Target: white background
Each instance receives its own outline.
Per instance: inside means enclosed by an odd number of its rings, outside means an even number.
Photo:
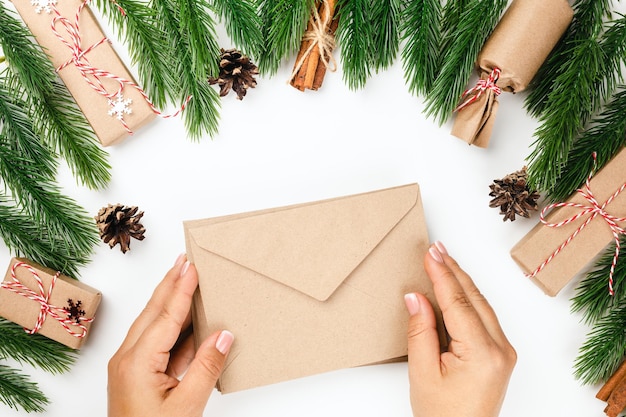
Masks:
[[[497,209],[488,208],[491,181],[521,168],[531,151],[536,121],[528,117],[523,109],[524,94],[503,93],[489,149],[474,148],[449,135],[451,123],[440,126],[423,115],[424,101],[407,93],[400,61],[391,69],[374,75],[362,91],[351,91],[343,84],[341,71],[328,74],[320,91],[302,93],[286,84],[293,58],[272,77],[258,77],[258,86],[239,102],[232,93],[223,99],[219,135],[194,143],[187,138],[181,119],[155,121],[109,151],[113,178],[107,190],[93,191],[79,186],[64,165],[58,178],[66,193],[76,199],[92,215],[109,203],[136,205],[145,212],[146,240],[131,242],[131,252],[124,254],[101,243],[89,265],[82,270],[82,281],[103,292],[103,301],[89,338],[70,374],[53,376],[28,367],[23,368],[51,399],[45,416],[106,416],[107,361],[117,349],[128,328],[176,257],[185,250],[182,221],[261,209],[369,191],[414,182],[420,183],[430,238],[444,242],[449,251],[472,276],[494,308],[519,357],[501,415],[509,417],[548,416],[603,416],[604,404],[595,398],[596,386],[582,386],[573,376],[573,362],[588,330],[570,310],[573,283],[554,299],[546,296],[524,276],[509,256],[509,250],[538,220],[538,216],[504,223]],[[204,416],[237,417],[347,416],[411,416],[406,363],[343,370],[227,395],[214,392]],[[0,414],[11,417],[25,414],[0,405]],[[113,44],[127,64],[128,55],[120,41]],[[7,266],[11,255],[3,246],[0,257]],[[222,35],[222,47],[232,46]],[[111,28],[100,18],[106,32]]]

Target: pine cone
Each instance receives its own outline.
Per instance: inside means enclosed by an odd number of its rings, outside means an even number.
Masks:
[[[254,76],[259,74],[257,66],[252,63],[249,58],[235,49],[229,49],[227,50],[221,49],[221,56],[219,65],[220,71],[218,78],[211,77],[209,80],[210,85],[219,84],[221,97],[225,96],[230,92],[231,88],[237,93],[237,97],[240,101],[246,94],[248,88],[254,88],[257,84]]]
[[[121,250],[125,254],[130,248],[130,239],[134,238],[140,241],[144,239],[144,235],[145,229],[140,221],[144,213],[138,211],[137,206],[129,207],[120,204],[112,205],[110,204],[106,207],[102,207],[95,218],[100,234],[101,239],[112,248],[117,244],[120,244]]]
[[[494,184],[490,185],[491,191],[488,196],[495,197],[488,203],[491,208],[500,207],[500,214],[504,215],[503,221],[509,220],[514,221],[517,215],[530,218],[530,211],[537,211],[537,201],[540,196],[538,192],[529,190],[527,182],[527,170],[525,166],[523,169],[508,175],[500,180],[494,180]]]

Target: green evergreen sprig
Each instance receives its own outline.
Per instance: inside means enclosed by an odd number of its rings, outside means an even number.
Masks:
[[[528,168],[530,185],[535,189],[546,192],[550,195],[562,173],[562,169],[567,162],[569,151],[596,110],[597,111],[604,101],[608,100],[621,76],[619,68],[626,58],[624,53],[626,46],[626,18],[623,17],[612,22],[603,37],[581,40],[570,46],[568,53],[569,58],[562,73],[555,79],[555,84],[560,86],[548,95],[546,106],[539,118],[540,126],[535,133],[534,150],[530,153]]]
[[[450,31],[441,54],[441,67],[431,89],[426,96],[426,105],[425,112],[427,116],[433,117],[441,124],[445,123],[452,114],[466,88],[474,68],[475,62],[482,47],[499,20],[502,13],[508,4],[507,0],[468,0],[465,8],[461,10],[457,25]],[[443,14],[450,19],[454,19],[458,8],[450,8],[449,14]]]
[[[597,322],[613,308],[626,299],[626,262],[618,262],[615,268],[613,285],[614,295],[610,296],[608,288],[608,279],[615,252],[615,245],[613,242],[596,263],[592,271],[586,274],[579,284],[576,290],[576,294],[572,300],[572,311],[582,313],[584,322],[591,325]],[[626,236],[620,236],[620,248],[619,259],[626,257]]]
[[[162,31],[168,34],[169,39],[168,43],[177,47],[171,49],[171,55],[168,61],[173,63],[172,71],[179,82],[177,89],[184,103],[187,97],[191,97],[183,114],[185,123],[191,139],[199,139],[205,132],[213,135],[217,133],[220,103],[218,94],[209,84],[208,77],[217,75],[219,48],[212,37],[199,32],[204,31],[210,34],[214,34],[212,19],[207,15],[207,10],[199,0],[154,0],[153,5],[160,17],[159,22]],[[207,61],[200,61],[194,50],[201,44],[210,51],[214,58]]]
[[[605,315],[595,323],[580,351],[574,365],[576,378],[587,384],[594,384],[606,380],[614,373],[626,354],[626,314],[626,303],[622,301],[617,304]]]
[[[341,47],[341,59],[343,71],[343,78],[350,89],[355,90],[364,87],[371,74],[371,63],[372,65],[371,53],[373,34],[373,27],[370,19],[372,3],[367,0],[340,0],[337,5],[338,9],[339,23],[336,34],[338,43]]]
[[[574,13],[573,19],[562,41],[558,43],[545,62],[540,68],[530,84],[528,89],[529,93],[525,100],[525,106],[530,115],[537,117],[544,113],[549,103],[549,96],[555,88],[560,88],[556,80],[562,74],[570,69],[569,62],[571,48],[583,47],[585,40],[593,39],[602,31],[605,17],[611,14],[613,0],[576,0],[573,5]]]
[[[59,374],[68,372],[75,361],[77,352],[76,351],[57,342],[38,334],[31,335],[26,333],[22,327],[3,319],[0,319],[0,358],[5,359],[11,358],[21,364],[27,364],[53,374]]]
[[[371,64],[376,72],[389,68],[395,60],[399,50],[400,38],[400,21],[402,4],[402,0],[376,0],[371,7],[372,37],[372,42],[370,48],[370,58]]]
[[[440,21],[442,13],[441,0],[404,0],[404,6],[401,19],[401,27],[402,39],[405,43],[402,52],[403,67],[406,81],[412,94],[426,94],[431,88],[438,71],[439,52],[439,44],[443,35]],[[452,5],[457,2],[447,2]]]
[[[260,15],[257,9],[257,3],[253,0],[212,0],[212,6],[216,13],[224,24],[227,34],[238,48],[245,54],[258,61],[263,51],[264,40]]]
[[[305,31],[315,0],[260,0],[259,12],[261,17],[263,37],[265,41],[262,54],[258,61],[259,71],[271,75],[275,74],[280,66],[281,61],[297,51],[300,46],[302,36]]]
[[[575,143],[570,151],[560,177],[551,192],[550,199],[554,201],[562,201],[568,198],[571,193],[583,184],[589,172],[595,168],[592,156],[593,151],[597,153],[596,170],[602,169],[626,144],[626,96],[626,87],[621,86],[598,116]]]
[[[22,409],[27,412],[41,412],[45,411],[45,407],[49,402],[45,395],[42,393],[37,384],[29,380],[27,376],[23,375],[20,371],[0,363],[0,401],[12,408],[17,410]]]
[[[52,149],[59,152],[66,160],[76,178],[83,184],[93,188],[102,188],[110,181],[110,167],[107,161],[107,154],[99,145],[96,138],[83,115],[74,103],[68,91],[58,80],[50,61],[40,47],[32,42],[28,29],[15,17],[13,12],[6,9],[4,5],[0,5],[0,44],[10,67],[5,79],[11,91],[24,91],[26,100],[29,106],[29,115],[34,122],[34,128],[37,133]]]

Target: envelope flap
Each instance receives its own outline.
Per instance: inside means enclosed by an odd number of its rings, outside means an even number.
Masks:
[[[321,301],[326,300],[408,212],[417,203],[420,189],[416,183],[411,185],[280,209],[246,217],[239,217],[196,228],[189,228],[189,232],[197,245],[204,249],[306,294]]]

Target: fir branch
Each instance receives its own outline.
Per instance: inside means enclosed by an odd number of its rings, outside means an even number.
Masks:
[[[110,167],[107,161],[107,154],[99,146],[91,128],[80,111],[73,103],[73,99],[63,84],[59,81],[49,60],[40,48],[31,41],[30,31],[0,4],[0,44],[7,58],[9,66],[7,77],[8,90],[14,92],[25,91],[31,108],[30,113],[35,123],[35,130],[53,149],[60,152],[61,156],[65,158],[75,177],[90,188],[102,188],[110,181]]]
[[[258,66],[261,73],[275,74],[280,66],[281,60],[298,50],[310,16],[316,0],[260,0],[260,14],[262,21],[263,37],[265,41],[262,55],[258,58]]]
[[[27,412],[41,412],[45,411],[45,407],[49,402],[45,395],[41,392],[36,383],[31,382],[28,378],[17,370],[5,365],[0,364],[0,401],[10,407],[16,410],[22,409]]]
[[[189,39],[182,30],[180,8],[176,0],[154,0],[153,4],[160,16],[160,21],[163,31],[171,37],[169,43],[178,46],[170,51],[174,55],[169,59],[176,64],[171,69],[180,83],[179,97],[184,101],[188,96],[192,97],[183,113],[185,124],[191,138],[198,139],[205,131],[212,135],[217,132],[219,112],[218,111],[220,103],[218,93],[210,85],[208,81],[208,73],[201,77],[197,75],[198,69],[193,67],[193,58],[190,50]],[[219,53],[213,60],[214,65],[218,62]]]
[[[370,75],[371,54],[374,28],[370,20],[372,3],[367,0],[340,0],[337,5],[339,19],[339,23],[336,35],[337,40],[341,48],[340,52],[343,69],[343,78],[350,89],[355,90],[364,87]]]
[[[210,77],[217,77],[219,74],[219,65],[220,49],[216,40],[215,23],[207,8],[204,0],[175,0],[175,6],[180,13],[178,17],[179,23],[179,28],[178,33],[185,37],[189,53],[191,66],[193,73],[198,80],[204,80]]]
[[[588,39],[576,43],[569,52],[569,59],[564,70],[554,81],[560,87],[549,94],[547,106],[540,117],[540,126],[535,133],[534,149],[529,158],[528,171],[530,186],[539,191],[546,191],[550,196],[561,174],[563,166],[567,163],[569,152],[574,142],[592,115],[613,91],[620,76],[617,70],[623,61],[626,44],[626,17],[613,22],[602,40]]]
[[[401,26],[402,38],[405,43],[402,52],[403,66],[406,81],[412,94],[426,94],[432,86],[438,70],[439,50],[439,43],[442,36],[442,30],[440,24],[442,10],[440,0],[404,0],[404,8],[401,19]],[[455,5],[457,2],[448,2]]]
[[[449,35],[452,40],[447,48],[442,51],[442,66],[440,72],[434,82],[431,90],[426,97],[426,106],[425,113],[430,117],[435,117],[440,124],[444,124],[452,114],[467,85],[473,71],[476,59],[484,43],[498,22],[502,13],[506,7],[508,2],[504,0],[470,0],[461,14],[458,24]]]
[[[585,323],[592,324],[598,321],[610,311],[614,306],[626,301],[626,264],[623,260],[626,255],[626,236],[620,236],[620,260],[615,267],[613,288],[615,293],[611,297],[608,290],[608,279],[615,252],[615,243],[611,244],[594,266],[593,270],[588,273],[581,281],[576,290],[576,294],[572,300],[572,312],[582,312]]]
[[[132,63],[137,65],[138,74],[144,89],[156,107],[164,108],[168,99],[175,100],[180,99],[180,86],[179,81],[171,71],[171,49],[181,47],[177,45],[168,43],[169,38],[158,22],[160,18],[155,10],[149,6],[146,2],[138,0],[95,0],[97,7],[117,28],[116,32],[122,34],[124,43],[128,48]],[[124,15],[120,11],[118,6],[124,10]]]
[[[263,50],[264,39],[261,27],[261,20],[257,10],[257,6],[254,0],[211,0],[216,13],[224,23],[226,31],[229,36],[237,47],[246,55],[250,56],[255,60],[259,59]]]
[[[569,69],[568,63],[571,49],[583,41],[595,38],[602,30],[604,17],[610,14],[612,6],[612,0],[578,0],[573,4],[574,13],[573,19],[562,41],[558,43],[544,64],[540,68],[528,87],[529,93],[525,101],[525,107],[532,116],[539,117],[546,109],[549,103],[549,96],[558,85],[555,81],[561,74]]]
[[[8,197],[0,194],[0,236],[8,248],[18,256],[23,256],[35,262],[49,267],[55,270],[62,271],[69,276],[78,276],[79,267],[87,262],[87,257],[78,257],[74,251],[69,250],[64,241],[67,238],[60,236],[50,236],[47,229],[38,223],[34,223],[31,218],[9,201]]]
[[[21,364],[28,364],[53,374],[58,374],[68,372],[76,357],[76,351],[55,341],[38,334],[28,335],[21,326],[10,322],[4,319],[0,319],[0,358],[11,358]]]
[[[24,110],[25,104],[15,97],[11,97],[0,79],[0,174],[5,184],[12,192],[14,197],[42,228],[46,228],[51,236],[63,237],[62,244],[65,251],[76,253],[77,258],[87,260],[98,240],[97,231],[93,222],[75,202],[62,194],[53,179],[54,167],[52,156],[40,143],[33,131],[32,124]]]
[[[589,173],[594,167],[592,152],[597,152],[597,160],[596,165],[598,170],[608,163],[614,155],[618,153],[626,144],[626,97],[626,87],[621,86],[617,93],[613,95],[612,99],[604,108],[601,114],[591,123],[591,127],[587,129],[575,143],[570,151],[560,177],[551,191],[550,198],[554,201],[562,201],[568,198],[571,193],[582,185]]]
[[[376,71],[383,70],[391,66],[396,58],[399,48],[400,39],[399,30],[399,24],[401,10],[402,0],[376,0],[371,7],[372,35],[372,43],[370,53],[371,64]]]
[[[626,333],[624,330],[626,327],[626,304],[621,303],[614,308],[604,317],[597,322],[587,336],[586,341],[580,349],[579,354],[574,364],[576,378],[587,384],[594,384],[607,379],[613,374],[626,354]]]
[[[455,29],[460,23],[463,10],[467,9],[473,0],[452,0],[450,1],[446,1],[442,11],[441,25],[442,37],[440,50],[448,50],[455,41],[453,37],[455,33]]]

